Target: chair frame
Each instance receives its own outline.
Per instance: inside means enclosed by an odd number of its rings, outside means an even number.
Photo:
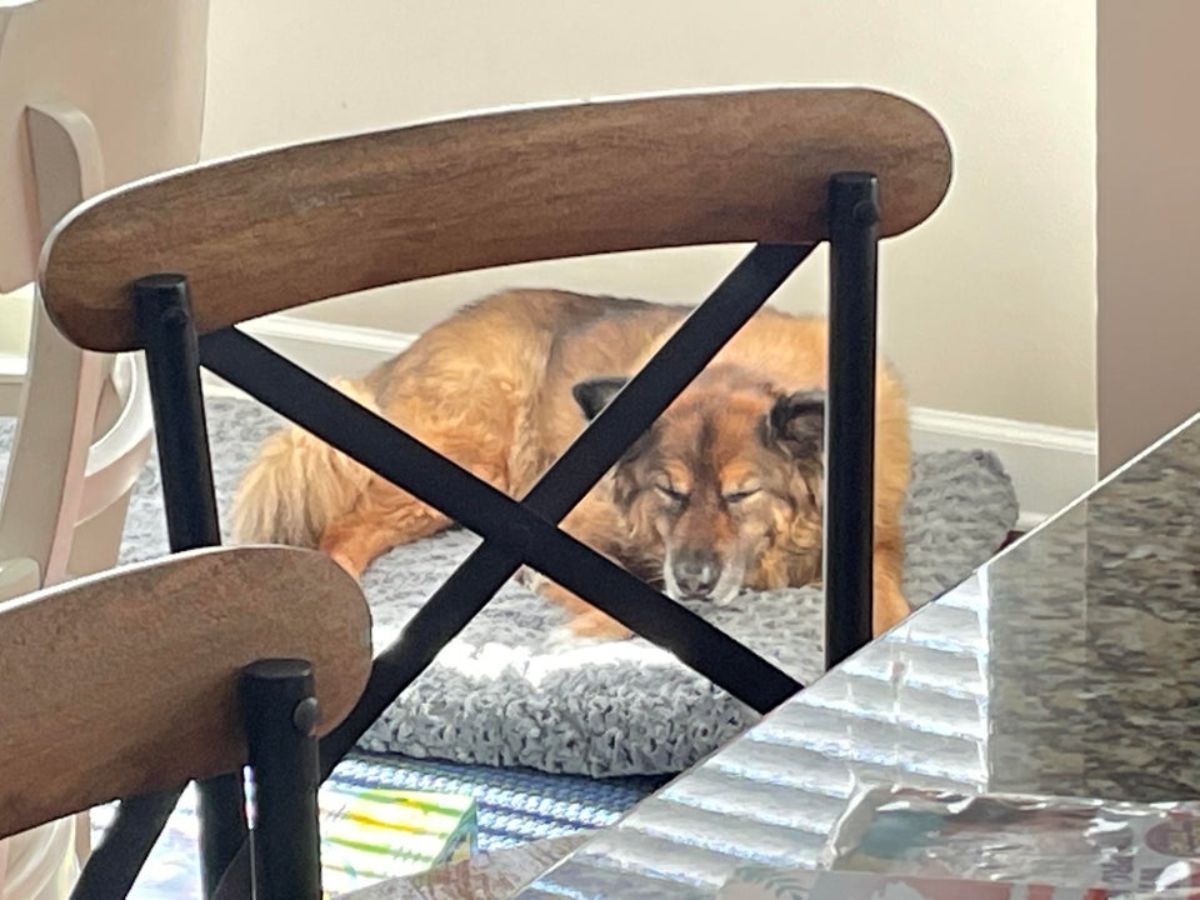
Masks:
[[[120,531],[92,550],[96,561],[74,559],[85,569],[71,568],[77,530],[95,516],[126,500],[150,452],[151,436],[143,366],[133,354],[111,357],[78,348],[57,331],[40,303],[34,307],[26,376],[17,408],[18,424],[9,471],[0,500],[0,547],[5,551],[0,566],[21,563],[28,576],[0,590],[0,596],[12,596],[114,563]],[[103,162],[96,130],[86,115],[68,104],[44,102],[26,109],[25,120],[43,237],[72,207],[104,190]],[[105,386],[125,382],[116,419],[97,433]]]
[[[245,842],[254,860],[250,895],[257,900],[319,900],[321,895],[319,814],[317,792],[320,783],[318,739],[315,734],[318,708],[312,665],[306,659],[264,658],[248,665],[240,673],[241,726],[245,734],[249,768],[255,789],[256,828],[248,830],[241,772],[201,780],[201,818],[206,836],[200,847],[206,880],[218,849],[235,859]],[[114,820],[85,864],[71,895],[72,900],[100,900],[127,895],[186,786],[122,800]],[[235,795],[241,805],[235,810],[228,805]],[[206,897],[216,891],[216,880],[211,890],[206,886]]]
[[[135,354],[110,356],[80,349],[58,332],[39,303],[34,306],[29,347],[17,397],[11,409],[18,419],[8,471],[0,496],[0,601],[113,565],[119,552],[120,527],[132,488],[151,451],[152,436],[144,366]],[[43,100],[25,107],[24,118],[41,237],[45,237],[64,214],[104,189],[104,165],[97,131],[88,116],[69,103]],[[76,856],[85,860],[91,849],[87,815],[83,812],[74,822]],[[112,400],[114,419],[109,423],[105,400]],[[8,19],[0,10],[0,31]],[[0,864],[0,883],[6,879]]]
[[[0,795],[0,835],[8,836],[119,796],[124,797],[108,837],[83,869],[72,896],[109,898],[126,895],[154,842],[144,823],[164,824],[187,779],[250,768],[256,791],[256,825],[251,835],[260,897],[319,897],[318,736],[331,730],[355,704],[371,670],[370,613],[360,587],[333,561],[316,551],[282,547],[202,549],[127,567],[0,603],[0,644],[10,667],[12,724],[0,732],[4,780]],[[147,643],[148,628],[157,639]]]
[[[871,172],[834,170],[827,173],[825,214],[812,241],[758,243],[634,377],[521,500],[509,497],[234,327],[208,316],[199,327],[191,305],[188,272],[145,272],[128,287],[134,333],[121,335],[146,351],[172,550],[220,544],[200,377],[201,365],[482,537],[484,541],[414,616],[399,638],[376,658],[366,690],[350,715],[319,743],[320,777],[324,780],[362,734],[523,564],[540,572],[652,641],[762,714],[772,709],[804,686],[714,627],[558,528],[561,520],[824,239],[830,244],[824,548],[826,665],[835,665],[871,639],[877,263],[881,216],[879,179]],[[206,896],[238,897],[250,879],[241,779],[225,776],[200,783],[203,873]],[[97,855],[89,869],[126,870],[130,853],[144,859],[176,798],[165,796],[132,812],[103,841],[111,853]],[[84,316],[73,322],[49,297],[57,323],[78,339]],[[257,896],[275,896],[273,886],[259,883]]]
[[[186,276],[152,274],[134,284],[132,294],[149,370],[172,551],[220,544],[200,376],[200,364],[485,539],[422,608],[397,640],[377,657],[364,695],[346,720],[320,743],[320,767],[323,780],[369,727],[523,564],[533,567],[659,645],[762,714],[804,687],[784,672],[558,528],[557,524],[812,251],[815,245],[757,245],[677,331],[521,501],[510,498],[232,326],[198,337],[192,322]],[[878,184],[873,174],[841,173],[830,179],[830,366],[828,391],[825,523],[826,665],[832,666],[871,640],[871,629]],[[242,785],[236,776],[222,776],[200,783],[204,877],[211,896],[247,836]],[[142,847],[158,836],[163,810],[178,798],[166,798],[156,814],[145,814]],[[301,865],[305,857],[298,846],[292,862]],[[257,897],[269,884],[256,881]]]

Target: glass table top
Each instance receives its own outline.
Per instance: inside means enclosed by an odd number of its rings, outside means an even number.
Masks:
[[[980,792],[1018,792],[1145,802],[1200,798],[1200,496],[1200,417],[1193,419],[944,595],[768,715],[762,722],[643,802],[618,825],[604,830],[526,888],[519,897],[712,897],[734,868],[747,863],[814,867],[825,839],[858,785],[877,782]]]

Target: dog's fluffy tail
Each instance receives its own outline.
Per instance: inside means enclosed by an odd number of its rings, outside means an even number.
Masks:
[[[373,476],[367,469],[304,430],[294,426],[273,434],[264,444],[258,457],[245,474],[236,494],[233,507],[233,523],[236,540],[245,543],[279,543],[305,547],[316,547],[329,522],[351,510],[362,496]],[[375,410],[374,399],[356,385],[340,381],[333,386],[357,401]]]

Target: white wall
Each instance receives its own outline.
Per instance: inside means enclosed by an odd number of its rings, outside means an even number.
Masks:
[[[518,0],[453,4],[366,0],[338,4],[308,0],[212,0],[208,96],[203,155],[211,157],[279,143],[398,124],[414,119],[507,104],[655,90],[752,83],[867,84],[905,94],[930,108],[946,126],[956,153],[956,177],[946,205],[923,227],[886,245],[882,262],[884,349],[904,371],[916,405],[1077,428],[1094,425],[1095,4],[1036,0],[974,3],[957,0],[653,0],[609,0],[603,4]],[[544,284],[683,302],[700,298],[740,253],[735,247],[662,252],[542,265],[420,283],[310,307],[303,316],[410,332],[444,315],[453,304],[509,284]],[[787,284],[778,301],[788,309],[815,310],[824,304],[824,256]]]

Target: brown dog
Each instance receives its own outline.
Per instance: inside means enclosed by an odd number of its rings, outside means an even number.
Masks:
[[[823,413],[827,331],[825,322],[766,310],[757,314],[564,521],[565,530],[678,599],[704,597],[726,605],[744,588],[765,589],[808,584],[820,579]],[[522,496],[688,313],[685,308],[551,291],[530,290],[501,293],[465,309],[421,336],[412,347],[359,381],[340,383],[339,388],[511,496]],[[319,546],[357,577],[380,553],[450,527],[448,519],[296,427],[270,437],[239,489],[234,511],[238,539]],[[896,623],[909,611],[900,591],[902,556],[900,513],[910,471],[907,414],[902,388],[885,365],[879,372],[875,482],[874,623],[876,633]],[[580,634],[627,636],[622,626],[556,585],[544,582],[540,589],[578,614],[570,626]]]

